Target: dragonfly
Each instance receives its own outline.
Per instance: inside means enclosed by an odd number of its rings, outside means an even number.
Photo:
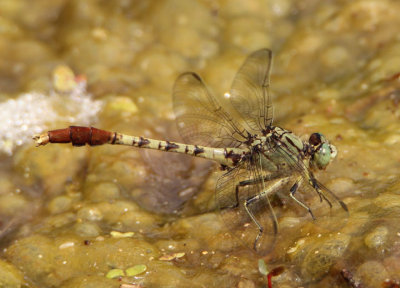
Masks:
[[[211,160],[218,162],[225,173],[217,180],[215,196],[221,215],[227,227],[249,247],[260,254],[265,254],[273,246],[279,226],[277,217],[270,198],[287,186],[287,193],[293,201],[308,212],[312,219],[316,219],[315,213],[302,197],[298,197],[299,190],[312,191],[319,197],[318,203],[326,203],[329,207],[348,212],[347,205],[331,191],[316,179],[313,172],[317,170],[324,170],[337,154],[337,148],[321,133],[313,133],[306,142],[290,131],[273,125],[273,109],[270,91],[270,76],[272,64],[272,52],[268,49],[261,49],[250,54],[239,69],[234,79],[230,90],[221,100],[225,100],[224,105],[215,98],[198,74],[191,72],[182,73],[177,79],[173,87],[173,102],[177,128],[185,143],[152,139],[103,130],[92,127],[71,126],[67,128],[49,131],[33,137],[38,147],[50,143],[71,143],[75,146],[89,145],[93,146],[106,144],[121,145],[179,153]]]

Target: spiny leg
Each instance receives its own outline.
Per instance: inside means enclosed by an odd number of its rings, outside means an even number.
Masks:
[[[333,207],[331,201],[328,199],[320,188],[315,178],[310,178],[310,183],[317,192],[320,198],[320,201],[325,200],[331,208]]]
[[[257,252],[257,246],[258,242],[262,236],[264,228],[259,222],[256,218],[252,211],[249,209],[249,205],[261,200],[263,197],[268,197],[269,194],[271,194],[277,189],[281,187],[289,181],[291,177],[283,177],[277,181],[272,185],[268,187],[268,189],[264,188],[264,191],[256,195],[250,197],[245,200],[243,204],[246,211],[249,216],[254,223],[257,227],[259,231],[254,243],[253,247]],[[270,203],[268,199],[267,201],[272,214],[274,234],[278,234],[278,225],[276,216]]]
[[[256,237],[253,248],[255,249],[253,250],[257,250],[257,244],[262,235],[262,234],[264,230],[263,226],[258,222],[253,213],[249,210],[248,205],[249,205],[259,200],[262,194],[263,196],[264,192],[263,192],[259,194],[251,197],[245,200],[244,203],[244,207],[247,213],[250,217],[251,219],[256,225],[259,231],[257,236]],[[274,223],[274,232],[277,233],[277,224],[275,220]]]
[[[317,181],[316,180],[312,172],[310,171],[309,170],[308,178],[309,184],[315,189],[318,194],[320,198],[320,202],[322,202],[324,200],[329,204],[330,208],[332,208],[332,204],[330,200],[328,199],[320,188]]]
[[[304,203],[296,198],[294,195],[299,187],[303,181],[303,177],[301,176],[300,176],[295,183],[290,189],[290,197],[309,212],[313,220],[316,220],[310,207],[309,207]]]
[[[312,172],[310,170],[309,181],[310,185],[316,190],[320,197],[321,201],[322,201],[321,197],[326,200],[330,207],[331,208],[333,207],[332,202],[326,197],[324,192],[321,188],[321,186],[322,186],[324,190],[328,192],[334,199],[336,199],[344,211],[348,212],[348,208],[346,204],[341,200],[331,191],[325,187],[320,183],[316,180]]]
[[[272,173],[270,174],[265,176],[265,177],[257,179],[253,179],[241,181],[236,185],[235,190],[235,197],[236,203],[233,205],[225,208],[237,208],[239,205],[239,188],[242,187],[249,185],[253,185],[258,184],[264,181],[270,181],[283,176],[278,173]]]
[[[245,180],[238,183],[235,188],[235,197],[236,203],[228,208],[237,208],[239,205],[239,189],[240,187],[244,187],[248,185],[254,185],[259,183],[261,181],[258,179],[253,179],[249,180]]]

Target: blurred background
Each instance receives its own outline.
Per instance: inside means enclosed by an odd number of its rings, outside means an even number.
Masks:
[[[283,272],[271,279],[274,287],[400,287],[400,227],[397,220],[400,215],[400,108],[400,16],[400,2],[387,0],[329,1],[303,0],[157,0],[86,0],[0,0],[0,287],[267,287],[266,273],[276,267],[284,267]],[[313,132],[322,132],[338,149],[338,158],[316,177],[349,205],[350,215],[334,232],[312,222],[306,213],[299,215],[285,199],[276,204],[280,212],[278,221],[284,232],[271,253],[261,258],[229,233],[214,208],[215,182],[221,174],[213,163],[160,152],[149,153],[126,147],[73,148],[69,145],[52,145],[36,148],[31,138],[34,134],[71,125],[88,125],[134,135],[177,141],[181,141],[175,127],[171,93],[176,76],[186,71],[194,71],[202,77],[217,97],[228,91],[236,72],[247,55],[260,48],[270,48],[274,54],[271,87],[275,117],[274,124],[292,130],[305,139]],[[259,258],[266,262],[267,272],[259,271]]]

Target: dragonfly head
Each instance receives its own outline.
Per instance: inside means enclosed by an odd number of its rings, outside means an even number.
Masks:
[[[325,136],[320,133],[313,133],[309,139],[309,152],[311,157],[310,160],[310,169],[325,169],[330,162],[335,158],[337,154],[337,150],[335,146],[329,143]]]

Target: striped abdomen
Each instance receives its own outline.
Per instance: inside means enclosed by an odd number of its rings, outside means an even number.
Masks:
[[[194,145],[178,143],[160,140],[156,140],[147,138],[127,135],[116,132],[112,132],[91,127],[71,126],[67,128],[49,131],[43,134],[35,136],[34,139],[38,146],[47,144],[48,143],[71,143],[75,146],[82,146],[86,144],[93,146],[107,144],[127,145],[135,147],[151,149],[163,151],[180,153],[203,158],[214,160],[225,166],[234,166],[241,160],[244,150],[236,148],[216,148]]]

